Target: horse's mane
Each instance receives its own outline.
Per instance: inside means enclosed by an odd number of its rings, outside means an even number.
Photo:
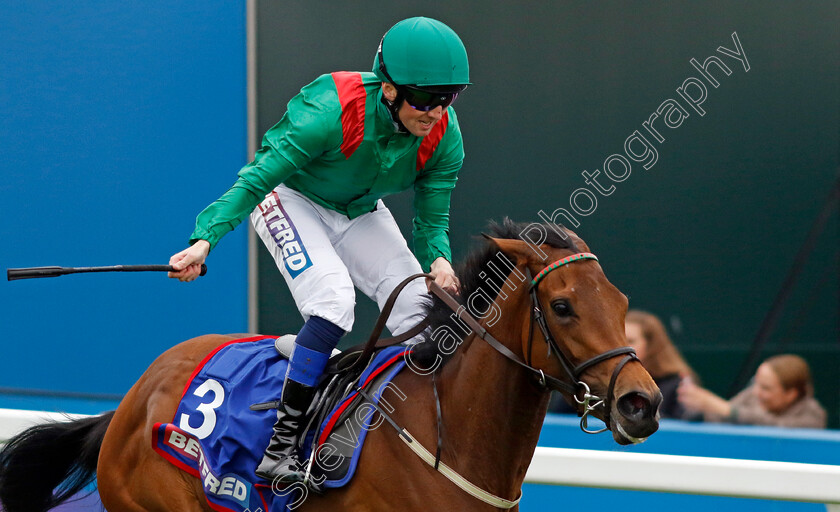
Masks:
[[[482,313],[489,306],[481,298],[495,299],[515,264],[495,243],[486,238],[481,238],[483,243],[469,254],[465,260],[455,267],[455,271],[461,282],[461,295],[455,299],[463,305],[472,295],[472,306]],[[441,300],[434,296],[425,306],[430,326],[423,341],[415,345],[412,360],[422,368],[430,368],[440,355],[443,366],[457,350],[442,348],[439,335],[433,341],[432,334],[442,326],[450,327],[445,332],[457,335],[459,346],[466,336],[463,329],[455,318],[451,309]],[[527,223],[516,223],[506,217],[501,224],[492,221],[488,226],[488,235],[498,239],[521,240],[520,235],[526,231],[531,225]],[[543,244],[556,248],[579,252],[571,237],[564,238],[556,232],[557,226],[542,224],[547,237]]]

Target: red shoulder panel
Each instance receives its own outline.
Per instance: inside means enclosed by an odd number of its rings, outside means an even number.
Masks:
[[[416,165],[416,169],[418,172],[424,168],[429,159],[432,155],[443,137],[446,131],[448,124],[448,110],[443,112],[442,118],[435,125],[429,134],[425,136],[418,150]]]
[[[345,156],[345,158],[349,158],[362,142],[364,135],[365,104],[366,92],[362,82],[362,75],[357,72],[335,72],[331,74],[336,85],[339,100],[342,110],[341,121],[342,125],[343,139],[341,146],[341,151]]]

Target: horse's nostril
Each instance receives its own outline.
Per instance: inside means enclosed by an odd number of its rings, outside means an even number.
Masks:
[[[644,393],[634,392],[625,395],[620,398],[618,402],[618,409],[622,416],[634,421],[638,421],[647,416],[652,407],[649,399]]]
[[[629,401],[635,410],[640,410],[646,407],[647,401],[640,396],[636,395],[636,396],[631,397]]]

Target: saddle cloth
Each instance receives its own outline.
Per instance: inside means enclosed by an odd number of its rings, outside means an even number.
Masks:
[[[155,424],[152,437],[153,448],[170,463],[201,480],[207,502],[213,510],[228,512],[279,512],[298,508],[310,490],[301,483],[280,487],[254,476],[254,472],[270,439],[277,414],[275,409],[251,410],[248,406],[279,399],[288,362],[275,349],[275,337],[260,336],[231,341],[217,348],[198,364],[189,379],[172,422]],[[354,474],[367,432],[378,427],[383,421],[372,406],[349,385],[349,391],[336,405],[318,416],[317,428],[308,430],[301,451],[301,460],[311,460],[313,443],[317,436],[319,449],[311,463],[311,479],[321,488],[336,488],[347,484]],[[394,410],[383,396],[393,378],[405,365],[405,346],[393,346],[380,351],[360,376],[357,383],[374,402],[388,410]],[[405,396],[395,389],[396,399],[404,400]]]

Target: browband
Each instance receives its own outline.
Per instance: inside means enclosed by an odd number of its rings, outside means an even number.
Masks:
[[[578,253],[556,261],[553,263],[547,266],[536,275],[532,280],[530,285],[533,289],[548,273],[562,266],[575,261],[586,259],[592,259],[598,262],[598,258],[594,254],[587,252]]]

